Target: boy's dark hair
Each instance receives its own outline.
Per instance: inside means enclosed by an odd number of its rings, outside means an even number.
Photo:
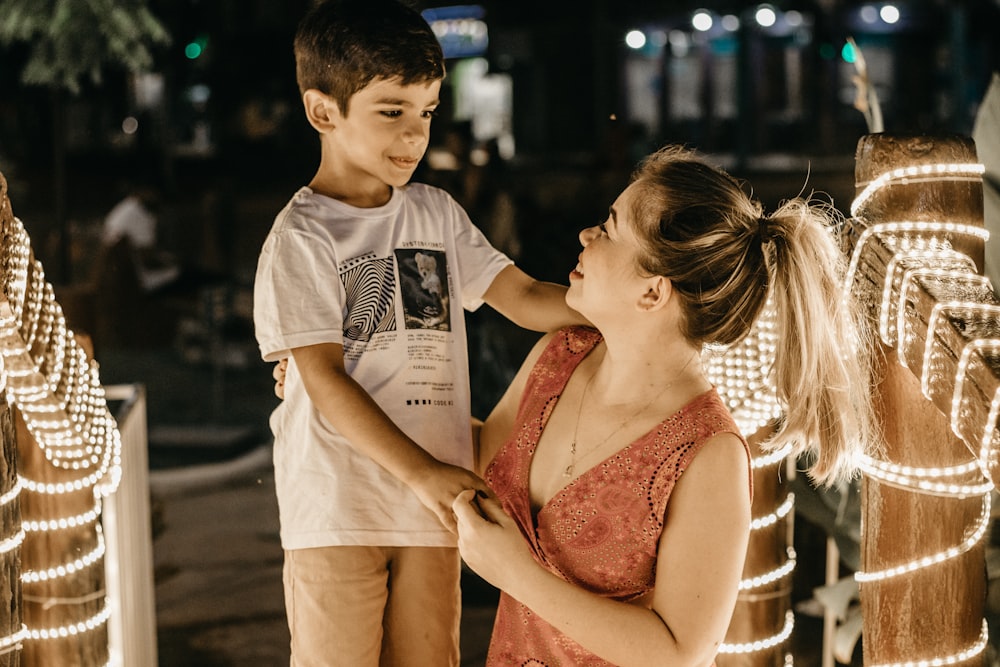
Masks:
[[[332,97],[346,116],[350,98],[375,79],[398,79],[403,85],[428,82],[443,78],[445,73],[443,53],[435,35],[426,21],[416,10],[396,0],[320,0],[308,11],[299,24],[294,43],[298,86],[301,92],[316,89]]]

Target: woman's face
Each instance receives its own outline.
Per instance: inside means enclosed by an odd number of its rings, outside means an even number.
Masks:
[[[637,186],[633,183],[621,194],[610,208],[608,217],[603,223],[582,230],[578,236],[583,247],[576,267],[569,275],[570,287],[567,296],[567,304],[595,321],[594,317],[604,312],[614,315],[622,315],[624,308],[633,308],[643,289],[642,285],[646,279],[639,273],[638,264],[639,245],[631,218],[631,200],[637,193]]]

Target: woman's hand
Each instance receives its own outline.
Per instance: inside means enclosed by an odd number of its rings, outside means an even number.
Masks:
[[[521,577],[526,568],[538,567],[516,523],[504,511],[494,495],[487,496],[472,489],[466,489],[454,499],[453,509],[458,525],[458,546],[462,557],[468,566],[493,586],[516,596],[511,589]]]

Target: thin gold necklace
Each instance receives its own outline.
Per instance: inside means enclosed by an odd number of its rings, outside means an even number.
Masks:
[[[644,411],[675,383],[697,354],[695,351],[670,382],[665,385],[646,403],[623,421],[608,435],[595,445],[588,448],[580,457],[581,459],[598,449],[606,443],[636,417]],[[577,440],[582,410],[586,395],[596,375],[596,368],[586,383],[579,402],[577,419],[574,429],[574,435],[570,447],[571,460],[562,473],[564,479],[573,477],[577,460]]]

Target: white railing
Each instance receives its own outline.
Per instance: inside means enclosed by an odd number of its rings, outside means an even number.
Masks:
[[[111,615],[108,624],[110,664],[122,667],[154,667],[158,664],[156,630],[147,438],[146,399],[144,386],[136,384],[105,386],[106,400],[123,402],[116,412],[122,442],[121,480],[116,492],[104,500],[103,525],[107,548],[105,560],[107,587]]]

